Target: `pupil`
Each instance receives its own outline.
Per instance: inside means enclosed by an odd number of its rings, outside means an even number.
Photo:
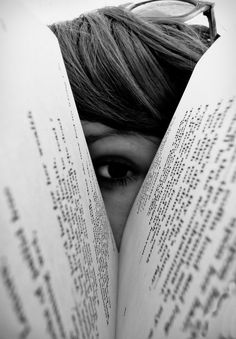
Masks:
[[[128,171],[127,167],[122,164],[110,164],[108,170],[109,175],[114,178],[119,178],[124,177],[126,176]]]

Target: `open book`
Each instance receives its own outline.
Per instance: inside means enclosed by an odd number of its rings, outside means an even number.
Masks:
[[[177,339],[202,338],[236,338],[236,128],[236,90],[235,49],[231,39],[223,36],[206,53],[197,66],[135,202],[126,226],[119,255],[118,255],[78,116],[57,40],[51,31],[39,23],[18,4],[4,0],[0,6],[1,129],[0,140],[0,339],[29,338],[69,338],[134,339],[169,338]]]

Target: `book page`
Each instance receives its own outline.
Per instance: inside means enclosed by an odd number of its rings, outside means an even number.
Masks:
[[[127,224],[122,242],[119,272],[119,293],[117,339],[139,338],[145,339],[158,338],[181,339],[206,338],[210,339],[223,338],[236,338],[236,324],[235,320],[236,300],[236,142],[236,82],[234,33],[233,37],[222,37],[212,46],[199,62],[194,72],[137,198]]]
[[[29,338],[70,338],[114,338],[115,325],[117,266],[117,252],[93,169],[59,48],[56,38],[48,28],[40,25],[17,2],[1,1],[0,17],[0,42],[1,46],[0,63],[1,72],[0,85],[1,90],[0,159],[0,333],[0,339]]]

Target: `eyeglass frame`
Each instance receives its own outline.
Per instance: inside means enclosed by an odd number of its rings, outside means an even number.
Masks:
[[[215,3],[207,1],[191,0],[145,0],[147,1],[143,1],[129,5],[127,7],[130,11],[142,5],[143,5],[154,2],[176,1],[183,2],[191,4],[195,6],[195,8],[188,13],[183,15],[174,16],[174,15],[160,17],[156,17],[161,20],[158,22],[162,22],[164,23],[171,20],[176,21],[185,22],[192,19],[193,18],[202,13],[206,16],[208,20],[210,36],[211,44],[215,41],[218,35],[217,32],[215,16],[214,9]]]

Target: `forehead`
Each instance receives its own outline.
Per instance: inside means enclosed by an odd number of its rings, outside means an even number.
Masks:
[[[92,156],[98,156],[106,154],[107,155],[121,155],[128,158],[132,156],[133,160],[142,161],[149,161],[149,159],[153,157],[160,143],[160,139],[155,137],[145,137],[139,134],[135,133],[128,132],[124,132],[111,128],[100,123],[96,123],[92,122],[82,121],[82,124],[84,132],[89,149]]]
[[[101,139],[110,138],[110,140],[113,139],[126,139],[143,141],[146,140],[146,142],[150,142],[155,144],[159,144],[161,139],[156,137],[150,136],[146,137],[140,134],[130,131],[120,131],[120,130],[109,127],[101,123],[82,120],[83,121],[81,121],[84,133],[88,144],[93,143]]]
[[[141,136],[136,133],[131,132],[127,131],[123,131],[109,127],[101,123],[95,122],[82,121],[82,125],[83,129],[86,139],[88,145],[90,146],[96,143],[101,143],[106,145],[106,147],[110,147],[111,144],[116,144],[124,142],[125,140],[130,142],[133,140],[143,139]]]
[[[85,136],[92,135],[96,135],[112,133],[117,131],[103,124],[96,122],[91,122],[83,120],[81,120],[81,122]]]

